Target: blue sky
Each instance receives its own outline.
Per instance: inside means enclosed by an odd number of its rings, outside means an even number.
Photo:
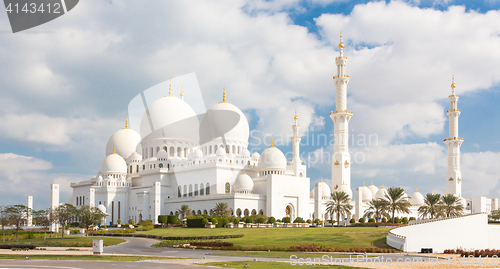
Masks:
[[[498,114],[500,83],[500,51],[500,1],[341,1],[331,0],[281,1],[200,1],[131,3],[124,1],[84,1],[67,14],[51,22],[21,33],[11,34],[7,16],[0,13],[0,72],[0,89],[3,97],[0,101],[0,182],[4,187],[0,192],[0,204],[24,203],[26,195],[34,195],[36,208],[48,207],[48,184],[55,182],[62,185],[61,201],[69,197],[69,182],[88,179],[95,174],[104,158],[106,140],[123,125],[129,101],[143,90],[174,77],[195,72],[206,104],[210,106],[220,101],[222,86],[228,89],[228,99],[247,113],[251,128],[260,134],[289,137],[294,109],[298,109],[303,136],[330,135],[334,129],[328,113],[335,109],[335,88],[331,78],[335,71],[334,59],[338,54],[339,31],[343,31],[346,45],[347,71],[351,78],[348,88],[348,109],[354,112],[350,127],[355,136],[377,135],[379,143],[375,145],[353,145],[351,154],[365,157],[363,162],[353,163],[352,185],[356,186],[373,181],[375,185],[402,186],[409,192],[418,187],[421,192],[444,192],[446,165],[446,151],[443,139],[447,137],[448,127],[446,112],[449,108],[447,97],[450,93],[451,75],[455,73],[460,110],[459,133],[465,140],[462,147],[462,170],[464,182],[464,196],[499,196],[500,152]],[[330,163],[308,163],[311,186],[322,177],[330,181]],[[313,145],[300,148],[306,161],[309,154],[331,152],[330,147]],[[285,152],[292,151],[289,145],[277,145]],[[261,151],[267,145],[257,145]]]

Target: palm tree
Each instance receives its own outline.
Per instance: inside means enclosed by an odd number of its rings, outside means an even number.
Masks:
[[[410,209],[411,205],[407,197],[404,196],[404,190],[400,187],[390,187],[385,195],[385,199],[388,201],[387,209],[391,214],[392,219],[392,223],[394,223],[395,217],[395,213],[398,212],[409,214],[410,212],[409,207]]]
[[[216,203],[216,204],[213,210],[214,211],[214,215],[222,217],[228,216],[231,214],[231,210],[229,208],[228,204],[225,202],[219,202],[221,203]]]
[[[181,208],[177,210],[182,217],[183,219],[190,216],[192,212],[192,209],[190,209],[189,205],[181,205]]]
[[[442,208],[446,217],[458,217],[463,215],[463,213],[462,213],[464,209],[463,205],[459,202],[460,198],[451,194],[446,194],[448,195],[443,196],[441,200],[442,204]]]
[[[424,205],[419,207],[418,211],[420,215],[422,218],[426,218],[428,215],[432,219],[443,215],[442,206],[441,195],[439,194],[434,194],[431,192],[432,193],[428,193],[424,199]]]
[[[352,213],[349,211],[353,208],[350,202],[351,202],[349,196],[346,192],[340,191],[341,192],[336,192],[332,193],[332,200],[327,203],[326,211],[331,215],[337,214],[337,226],[340,226],[340,215],[346,215]]]
[[[384,199],[373,199],[368,203],[369,207],[364,212],[364,216],[365,218],[370,217],[374,217],[377,223],[379,222],[379,218],[385,217],[390,218],[390,215],[387,213],[388,201]]]

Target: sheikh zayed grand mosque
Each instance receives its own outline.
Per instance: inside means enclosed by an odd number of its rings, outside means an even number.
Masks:
[[[74,193],[67,202],[77,207],[85,205],[96,206],[107,213],[106,222],[149,219],[156,223],[158,215],[177,214],[182,205],[189,205],[194,214],[213,214],[212,210],[217,203],[226,202],[234,215],[239,217],[247,215],[258,214],[279,218],[330,219],[325,207],[333,192],[344,191],[351,196],[353,208],[352,215],[343,217],[359,219],[372,199],[383,198],[387,191],[382,184],[379,188],[375,185],[355,187],[351,186],[351,158],[348,146],[348,126],[353,114],[347,107],[347,86],[350,80],[346,72],[347,57],[343,54],[344,44],[340,36],[339,55],[336,59],[337,73],[333,78],[336,89],[336,110],[329,113],[334,125],[334,151],[331,162],[332,182],[331,187],[321,180],[310,191],[310,179],[307,175],[307,170],[300,157],[299,119],[296,112],[292,127],[293,158],[287,159],[280,149],[272,145],[260,153],[248,151],[249,123],[241,110],[226,99],[225,91],[221,102],[214,105],[199,120],[193,109],[184,99],[184,91],[178,97],[173,94],[171,82],[168,94],[150,103],[140,122],[141,134],[129,128],[128,123],[109,138],[105,150],[106,156],[95,176],[88,180],[70,183]],[[450,108],[447,112],[449,119],[449,137],[444,140],[448,150],[448,171],[443,177],[447,193],[458,196],[467,213],[488,212],[498,208],[498,198],[475,197],[462,198],[462,178],[460,170],[460,147],[463,141],[458,134],[458,119],[461,112],[457,105],[459,97],[455,92],[455,84],[453,80],[449,97]],[[407,195],[412,206],[410,214],[398,215],[418,218],[418,208],[425,203],[423,195],[416,191]],[[50,203],[52,208],[59,205],[59,186],[52,183]]]

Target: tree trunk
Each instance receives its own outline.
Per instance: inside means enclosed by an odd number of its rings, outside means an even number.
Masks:
[[[3,242],[5,242],[5,229],[3,228],[5,228],[4,225],[5,224],[2,224],[2,228],[3,238]]]
[[[66,225],[62,224],[62,230],[61,228],[62,232],[62,239],[64,239],[64,236],[65,226]]]
[[[339,223],[340,217],[340,213],[338,210],[337,215],[337,227],[340,227],[340,221]]]
[[[46,237],[47,225],[44,230],[44,241],[46,241]]]
[[[20,225],[20,220],[18,220],[16,227],[16,242],[18,242],[18,233]]]
[[[395,221],[394,216],[395,212],[394,208],[392,211],[392,222],[394,225]]]
[[[88,232],[89,226],[87,226],[86,229],[87,233],[86,231],[86,236],[88,239],[89,234],[89,230]]]

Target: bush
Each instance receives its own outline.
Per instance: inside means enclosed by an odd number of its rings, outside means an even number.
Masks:
[[[205,225],[207,225],[209,223],[208,219],[204,218],[202,220],[202,224]]]
[[[261,215],[257,217],[256,216],[255,222],[258,223],[265,223],[266,219],[266,217],[262,215]]]
[[[311,252],[349,252],[366,253],[364,252],[371,253],[396,253],[397,251],[393,249],[368,248],[338,248],[319,246],[312,244],[314,245],[303,245],[293,246],[288,249],[290,251]]]
[[[135,223],[136,222],[132,219],[129,219],[128,223],[131,225],[134,225]]]
[[[245,216],[243,219],[244,222],[247,223],[253,223],[253,218],[250,216]]]
[[[117,223],[120,224],[121,224],[122,220],[121,219],[117,219]]]
[[[302,218],[298,217],[292,222],[297,223],[305,223],[305,222]]]
[[[238,224],[240,222],[239,218],[235,217],[230,221],[234,224]]]
[[[356,223],[355,222],[355,219],[353,218],[351,218],[349,222],[352,224]]]
[[[277,221],[276,220],[275,218],[271,216],[272,217],[269,217],[267,222],[271,224],[273,224]]]
[[[365,219],[364,218],[360,218],[359,221],[361,223],[365,223]]]
[[[409,221],[407,217],[403,217],[402,219],[402,223],[407,224],[408,224]]]
[[[314,222],[310,219],[309,218],[306,222],[309,224],[312,224]]]
[[[321,225],[323,222],[318,218],[314,220],[314,223],[318,224],[316,225]]]
[[[169,223],[168,222],[168,215],[158,215],[158,223],[165,224]]]
[[[401,221],[399,217],[395,217],[394,219],[394,223],[400,223]]]
[[[417,219],[415,217],[411,217],[410,216],[409,221],[415,221]]]
[[[387,223],[387,218],[383,217],[381,221],[381,222],[386,223]]]
[[[167,223],[170,224],[175,224],[179,222],[179,220],[177,216],[175,215],[167,215]]]
[[[6,244],[4,245],[0,245],[0,249],[36,249],[37,247],[36,245],[24,244]]]
[[[283,217],[282,222],[285,223],[290,223],[291,221],[290,217]]]
[[[218,224],[218,220],[216,218],[212,218],[211,222],[213,223],[211,224],[217,225]]]
[[[370,218],[368,222],[371,223],[375,223],[375,219],[374,218]]]
[[[278,219],[275,221],[281,223],[283,221],[280,219]]]

